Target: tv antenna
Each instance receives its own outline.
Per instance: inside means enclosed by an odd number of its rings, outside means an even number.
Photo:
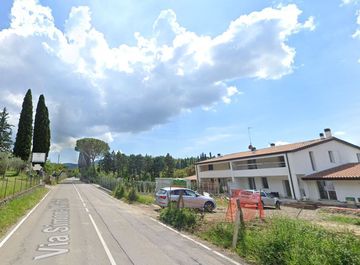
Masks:
[[[251,131],[252,127],[248,127],[248,133],[249,141],[250,145],[252,145],[251,134],[250,129]]]

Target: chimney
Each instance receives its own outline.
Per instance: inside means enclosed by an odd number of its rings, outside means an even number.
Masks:
[[[319,133],[320,139],[325,139],[324,133],[320,133],[320,135]]]
[[[275,143],[270,143],[270,147],[275,147]]]
[[[324,129],[324,130],[326,138],[331,138],[332,136],[331,129],[329,128],[328,128]]]

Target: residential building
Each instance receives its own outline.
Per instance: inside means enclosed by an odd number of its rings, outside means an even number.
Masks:
[[[319,138],[307,141],[277,146],[273,144],[267,148],[259,149],[249,146],[251,150],[222,156],[196,163],[198,184],[201,189],[216,193],[221,191],[228,192],[232,189],[240,188],[249,189],[260,189],[275,193],[281,197],[299,200],[305,199],[316,200],[330,200],[345,201],[347,197],[353,197],[360,201],[360,147],[332,136],[330,129],[325,129],[325,136],[322,132]]]

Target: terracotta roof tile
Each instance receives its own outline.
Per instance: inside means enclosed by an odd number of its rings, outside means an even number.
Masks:
[[[321,142],[326,142],[333,139],[338,139],[334,137],[331,138],[310,140],[308,141],[301,142],[289,144],[276,146],[260,149],[253,151],[247,151],[236,153],[230,154],[215,158],[199,162],[196,164],[200,164],[212,162],[217,162],[229,160],[238,159],[257,156],[274,154],[281,153],[290,152],[315,145],[316,145]]]
[[[350,180],[359,179],[360,181],[360,163],[349,163],[343,165],[332,168],[322,171],[311,174],[306,176],[301,179],[306,180],[337,180],[341,179],[345,180],[346,179]]]

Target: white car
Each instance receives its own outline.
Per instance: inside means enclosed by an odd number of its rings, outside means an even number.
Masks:
[[[202,195],[192,190],[186,188],[176,187],[166,187],[159,190],[156,194],[156,202],[159,206],[163,207],[167,207],[170,201],[173,202],[177,202],[181,193],[183,194],[184,207],[188,208],[192,208],[203,209],[209,212],[213,211],[216,207],[216,203],[214,199],[209,196]]]

